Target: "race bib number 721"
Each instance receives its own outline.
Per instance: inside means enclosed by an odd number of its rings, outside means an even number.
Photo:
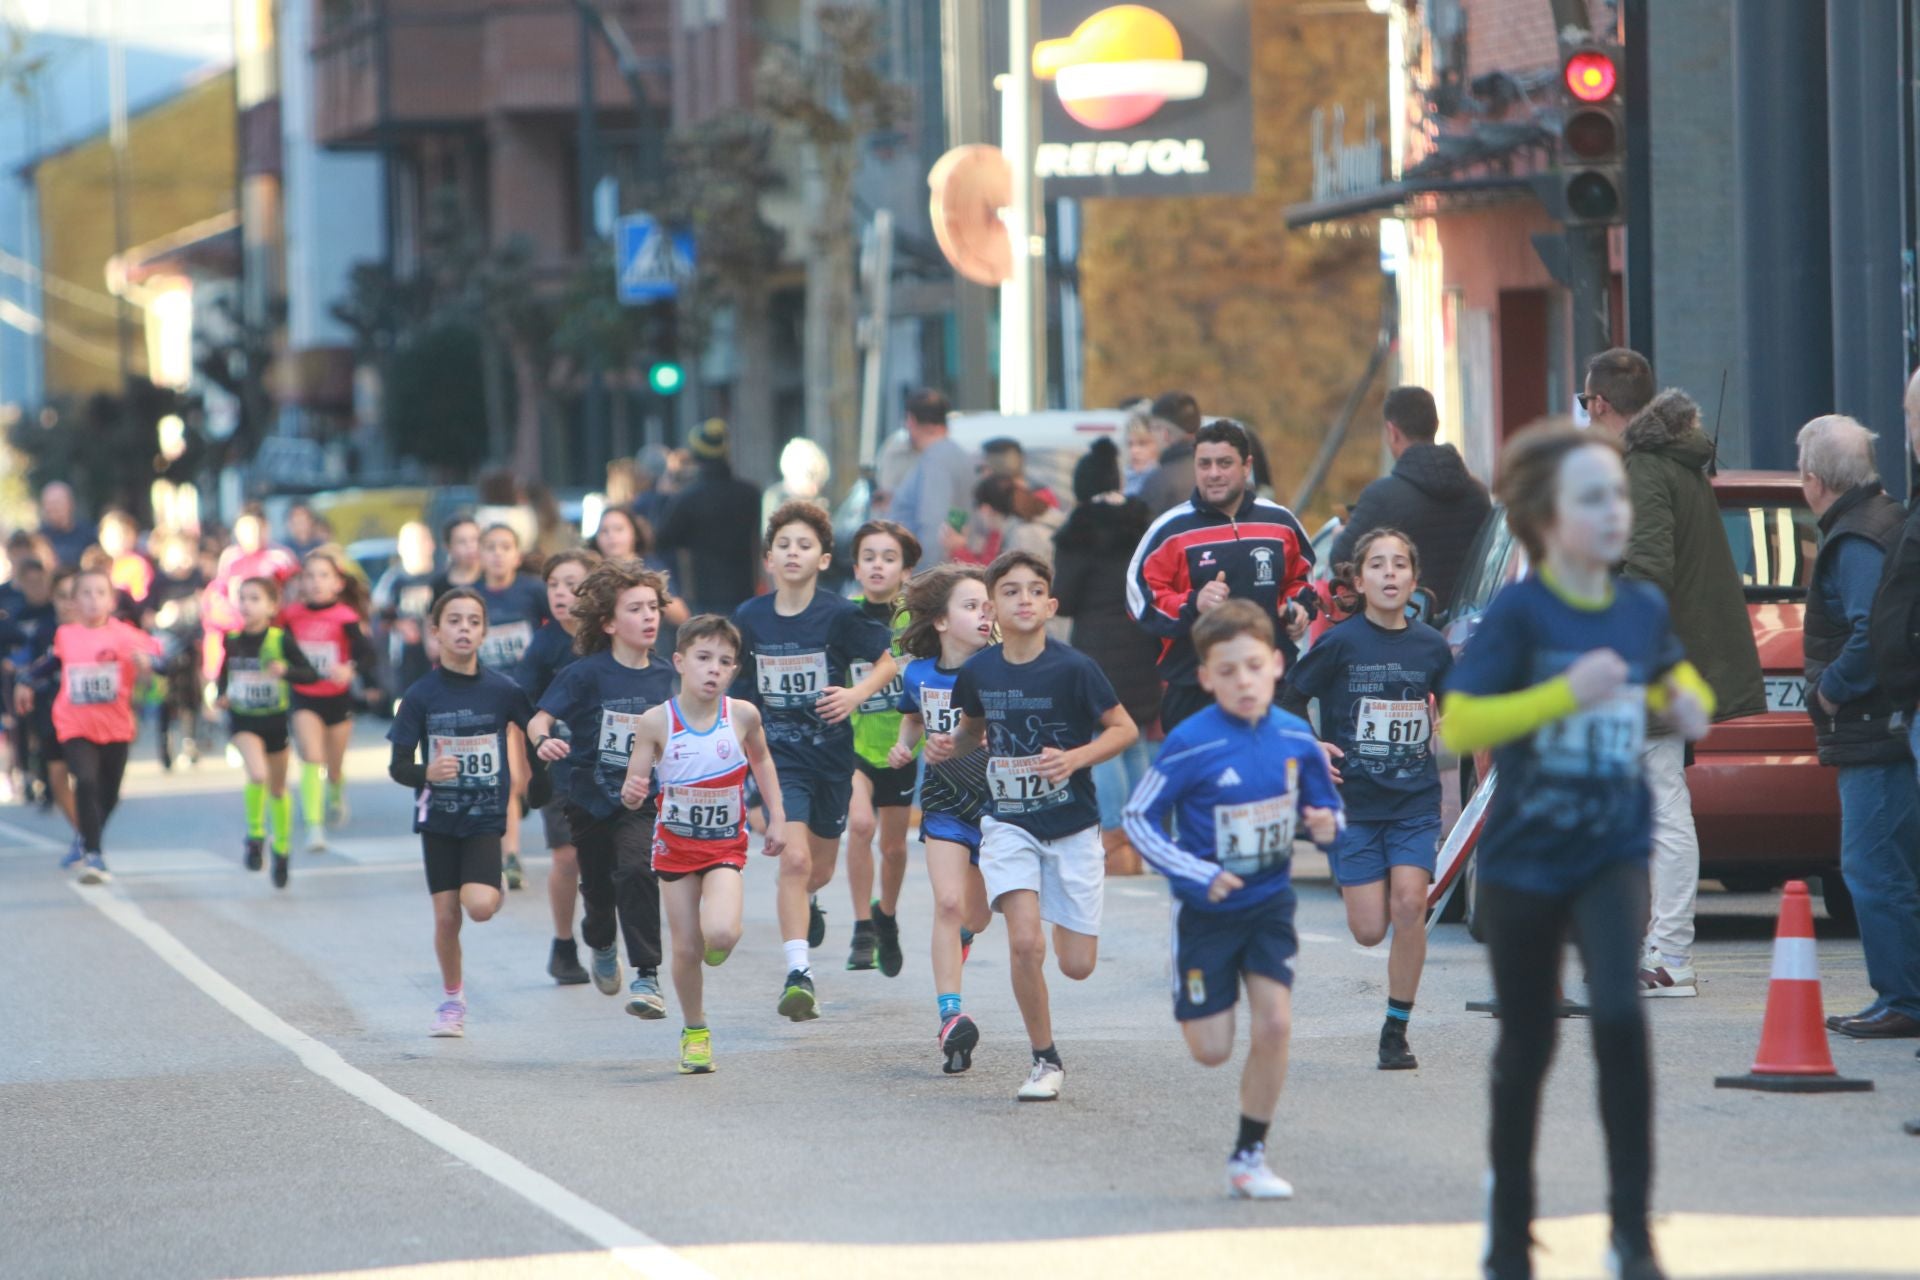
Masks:
[[[1017,757],[994,757],[989,761],[987,772],[990,798],[996,815],[1028,814],[1067,802],[1071,798],[1065,781],[1050,780],[1039,771],[1043,757],[1036,755]]]

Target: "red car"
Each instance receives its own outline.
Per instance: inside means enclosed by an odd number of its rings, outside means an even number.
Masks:
[[[1854,923],[1853,905],[1839,872],[1839,805],[1835,772],[1818,765],[1802,670],[1802,616],[1820,533],[1795,475],[1789,472],[1727,471],[1712,480],[1744,591],[1765,678],[1767,712],[1719,724],[1696,748],[1688,779],[1701,851],[1702,875],[1736,891],[1764,891],[1792,878],[1819,878],[1829,916],[1850,927]],[[1459,583],[1446,634],[1457,653],[1497,589],[1526,572],[1526,556],[1497,506],[1477,539]],[[1486,753],[1460,764],[1461,797],[1468,797],[1491,763]],[[1472,863],[1468,863],[1465,892],[1453,895],[1474,927]]]

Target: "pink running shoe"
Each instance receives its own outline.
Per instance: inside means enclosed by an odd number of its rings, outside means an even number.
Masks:
[[[438,1006],[434,1023],[429,1036],[436,1038],[460,1038],[464,1036],[464,1020],[466,1008],[463,1002],[448,999]]]

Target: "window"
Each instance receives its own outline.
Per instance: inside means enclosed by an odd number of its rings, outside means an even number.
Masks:
[[[1819,541],[1818,525],[1810,509],[1800,504],[1744,504],[1723,508],[1721,514],[1735,564],[1749,601],[1797,601],[1805,598]]]

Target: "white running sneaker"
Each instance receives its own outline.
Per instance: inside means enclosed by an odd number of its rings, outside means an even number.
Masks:
[[[1018,1091],[1017,1099],[1023,1101],[1055,1101],[1060,1095],[1064,1080],[1064,1071],[1062,1066],[1046,1060],[1039,1060],[1034,1062],[1029,1078]]]
[[[1252,1150],[1234,1155],[1227,1164],[1227,1195],[1235,1199],[1270,1200],[1290,1199],[1294,1193],[1291,1184],[1274,1173],[1266,1163],[1264,1143],[1255,1146]]]
[[[1638,975],[1642,996],[1650,998],[1672,998],[1695,997],[1699,994],[1695,971],[1691,965],[1676,966],[1665,963],[1664,959],[1649,957],[1643,961]]]
[[[436,1008],[436,1016],[429,1035],[434,1038],[462,1038],[464,1034],[464,1021],[466,1008],[463,1002],[454,1000],[446,1000]]]
[[[312,854],[325,853],[328,848],[323,828],[316,826],[308,829],[305,846],[305,852]]]

